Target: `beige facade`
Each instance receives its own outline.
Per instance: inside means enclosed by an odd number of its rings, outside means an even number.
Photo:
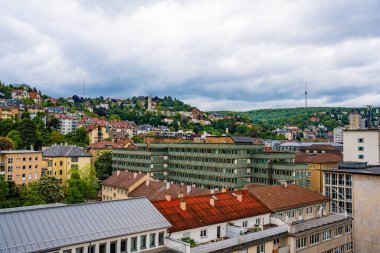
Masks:
[[[76,168],[80,169],[91,165],[91,157],[89,156],[87,157],[43,157],[44,165],[43,167],[46,169],[46,174],[49,176],[53,176],[59,178],[62,184],[64,185],[66,181],[66,180],[70,178],[70,171],[72,168]]]
[[[380,130],[374,130],[357,130],[353,131],[347,130],[343,132],[343,155],[344,161],[363,162],[368,162],[369,165],[380,165]]]
[[[88,131],[89,143],[90,144],[96,143],[109,138],[109,134],[105,126],[97,126],[92,128],[91,127]]]
[[[380,200],[378,190],[380,187],[380,175],[372,175],[352,174],[353,204],[354,248],[355,252],[366,253],[378,252],[380,248],[380,220],[379,216],[380,210]]]
[[[350,130],[354,130],[363,129],[365,128],[365,123],[360,114],[356,114],[354,113],[349,115],[349,126]]]
[[[0,119],[12,119],[17,115],[19,115],[19,109],[16,107],[0,107]]]
[[[146,174],[140,174],[134,173],[135,177],[132,183],[127,187],[115,187],[104,185],[102,187],[102,200],[116,200],[127,199],[129,198],[128,194],[151,178]],[[119,172],[116,173],[120,173],[120,170]]]
[[[5,179],[9,181],[13,181],[17,184],[27,184],[34,181],[38,180],[41,176],[42,152],[37,151],[21,150],[13,150],[11,151],[0,151],[0,175],[4,175]]]

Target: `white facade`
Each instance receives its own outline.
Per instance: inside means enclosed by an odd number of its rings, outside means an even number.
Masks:
[[[334,128],[333,132],[334,136],[334,142],[339,143],[343,143],[343,127],[338,127]]]
[[[74,132],[77,130],[78,126],[78,119],[76,118],[69,117],[67,118],[60,118],[59,120],[60,132],[65,135],[69,133]]]
[[[344,161],[366,162],[370,165],[380,165],[380,130],[360,130],[352,131],[348,130],[343,132],[343,156]]]
[[[199,244],[204,243],[215,240],[219,238],[227,237],[228,230],[233,233],[233,229],[234,227],[238,234],[242,231],[244,231],[248,228],[251,228],[257,226],[263,225],[270,224],[270,214],[268,214],[252,217],[248,217],[244,219],[234,220],[236,221],[227,222],[200,227],[181,231],[171,233],[170,237],[178,240],[182,238],[188,237],[194,240]],[[220,232],[218,236],[218,226]],[[205,230],[207,232],[201,232]],[[230,226],[233,224],[235,226]]]

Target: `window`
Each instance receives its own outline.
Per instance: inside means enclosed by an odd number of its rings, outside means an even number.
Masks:
[[[312,175],[312,174],[309,170],[307,173],[308,178],[309,177],[313,176]]]
[[[13,163],[13,158],[8,158],[8,163]]]
[[[307,206],[306,211],[307,216],[308,214],[312,214],[313,210],[313,207],[308,207]]]
[[[242,223],[242,227],[247,227],[248,225],[248,221],[243,221]]]
[[[95,245],[91,245],[89,246],[88,247],[88,253],[95,253]]]
[[[352,244],[352,242],[350,242],[346,244],[346,250],[349,251],[353,249]]]
[[[278,245],[279,243],[279,238],[275,239],[274,239],[273,243],[275,244],[273,245]]]
[[[23,161],[26,161],[26,159],[27,158],[23,157]]]
[[[106,253],[106,243],[102,243],[104,244],[100,244],[99,247],[99,253]]]
[[[158,244],[159,246],[164,245],[164,235],[165,233],[164,232],[160,232],[159,235],[158,240]]]
[[[331,232],[333,231],[329,230],[327,230],[323,232],[323,239],[324,241],[327,240],[331,239]]]
[[[63,166],[63,161],[58,162],[60,163],[60,166]]]
[[[121,252],[126,252],[127,250],[127,239],[123,239],[125,240],[121,240],[120,249]]]
[[[260,223],[260,218],[256,218],[255,223],[255,225],[259,225]]]
[[[358,138],[358,143],[364,143],[364,138]]]
[[[8,175],[7,178],[8,181],[12,181],[12,175]]]
[[[72,251],[72,249],[67,249],[69,250],[63,250],[63,253],[71,253]]]
[[[25,164],[22,168],[24,171],[26,168]]]
[[[200,237],[203,238],[207,237],[207,229],[203,229],[205,230],[201,230],[200,233]]]
[[[30,172],[28,175],[28,180],[31,180],[32,178],[32,174]]]
[[[137,251],[137,237],[132,237],[131,239],[131,243],[130,248],[132,252]]]
[[[345,233],[348,234],[346,233],[351,233],[352,229],[352,224],[348,224],[350,225],[346,225],[345,228]]]
[[[150,240],[149,246],[150,244],[150,248],[157,246],[156,245],[156,235],[157,234],[154,233],[150,234],[150,239],[149,242]]]
[[[13,166],[8,166],[8,172],[12,172],[13,170]]]
[[[302,216],[303,212],[303,209],[301,207],[298,211],[298,215],[301,216]]]
[[[320,240],[320,234],[313,234],[315,235],[311,235],[310,238],[310,244],[312,245],[318,243]]]
[[[364,159],[364,155],[358,155],[358,159]]]
[[[78,157],[71,157],[71,162],[78,162]]]
[[[306,247],[306,237],[302,238],[300,238],[296,240],[296,249],[300,249],[301,248]]]
[[[22,174],[22,180],[26,180],[26,174]]]
[[[63,171],[61,169],[59,172],[59,175],[62,175],[63,173]]]
[[[358,149],[358,151],[364,151],[364,147],[363,146],[359,146]]]
[[[36,162],[38,159],[38,157],[35,157]]]
[[[34,179],[38,179],[38,173],[34,173]]]
[[[140,235],[140,247],[141,251],[142,249],[146,249],[146,244],[147,236],[146,235],[142,235],[141,237]]]
[[[264,253],[265,251],[265,249],[264,244],[259,244],[258,246],[257,244],[257,249],[256,253]]]
[[[336,228],[335,229],[335,236],[341,236],[343,233],[343,226]]]
[[[77,248],[75,249],[75,253],[83,253],[84,252],[84,248],[82,247]]]
[[[29,157],[29,161],[32,161],[32,157]]]
[[[110,248],[109,253],[116,253],[117,251],[117,241],[113,241],[111,242],[110,243]]]

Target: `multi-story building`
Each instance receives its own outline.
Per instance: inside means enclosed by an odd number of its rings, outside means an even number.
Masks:
[[[287,142],[277,145],[273,146],[273,150],[280,151],[292,152],[296,152],[309,147],[316,144],[315,142]],[[341,151],[343,151],[343,144],[339,143],[331,142],[318,142],[318,145],[324,145],[333,146]]]
[[[10,209],[4,209],[0,211],[0,251],[6,253],[29,252],[68,253],[109,253],[132,252],[165,252],[172,253],[177,252],[166,247],[167,241],[167,229],[171,225],[146,198],[136,198],[131,200],[112,201],[71,205],[56,204]]]
[[[105,140],[98,142],[90,144],[88,148],[88,151],[89,153],[92,157],[92,163],[94,163],[98,156],[102,153],[106,151],[110,151],[113,149],[118,148],[122,148],[127,147],[132,143],[129,141],[121,142],[103,141]]]
[[[380,129],[367,129],[365,130],[345,130],[343,136],[344,141],[343,143],[344,147],[343,154],[344,161],[366,162],[371,165],[380,165]]]
[[[14,106],[0,106],[0,119],[11,119],[15,118],[15,116],[20,114],[19,109],[18,107]]]
[[[330,199],[320,194],[295,185],[288,185],[285,183],[280,186],[264,186],[258,187],[254,185],[247,185],[246,188],[252,195],[256,197],[271,210],[271,215],[270,219],[278,219],[285,223],[289,226],[287,242],[289,249],[282,252],[324,252],[328,253],[341,252],[352,252],[352,219],[348,216],[330,212],[329,204]]]
[[[265,146],[261,144],[253,144],[252,140],[248,141],[244,138],[224,137],[213,138],[212,143],[171,143],[137,144],[134,148],[122,149],[115,149],[112,151],[113,157],[113,166],[115,170],[125,170],[133,172],[140,172],[149,173],[152,178],[171,182],[179,184],[184,184],[213,189],[218,188],[238,189],[251,182],[262,184],[278,184],[280,180],[284,180],[291,184],[298,184],[306,187],[306,180],[307,164],[294,164],[294,153],[283,153],[275,152],[273,153],[263,152]]]
[[[12,99],[27,99],[29,98],[29,94],[26,90],[20,89],[16,89],[18,90],[12,90],[11,95]]]
[[[17,184],[27,184],[34,181],[38,180],[41,176],[42,152],[38,151],[22,150],[10,150],[8,151],[0,151],[0,175],[4,175],[4,178],[9,181],[13,181]]]
[[[365,129],[365,121],[360,114],[354,113],[353,113],[349,115],[349,129],[352,130]]]
[[[200,188],[169,183],[169,182],[156,181],[151,179],[147,174],[122,171],[118,171],[102,182],[102,200],[115,200],[139,197],[146,197],[150,200],[161,200],[169,198],[176,198],[186,196],[192,196],[209,194],[210,190],[204,188]]]
[[[74,115],[59,114],[55,116],[58,119],[59,123],[58,125],[59,129],[60,132],[65,135],[76,131],[78,127],[78,123],[79,119],[78,117]]]
[[[313,191],[315,191],[319,193],[323,193],[323,174],[322,169],[332,168],[336,168],[338,164],[343,161],[343,155],[341,151],[336,148],[332,146],[326,145],[321,145],[315,144],[300,150],[300,152],[295,153],[295,163],[305,163],[308,165],[307,180],[307,187]]]
[[[377,215],[380,211],[380,204],[377,190],[380,186],[380,166],[368,166],[367,163],[351,162],[347,162],[339,165],[338,169],[332,170],[324,170],[324,180],[325,184],[324,194],[328,197],[332,198],[332,208],[341,209],[345,209],[349,215],[353,216],[353,232],[354,252],[368,253],[373,252],[378,252],[380,245],[380,232],[379,228],[380,220]]]
[[[342,127],[337,127],[333,129],[333,134],[334,142],[339,143],[343,143],[343,132],[344,128]]]
[[[43,168],[48,176],[53,176],[59,178],[62,184],[64,184],[66,180],[70,178],[70,170],[73,168],[78,168],[79,170],[85,167],[90,166],[91,162],[91,155],[85,152],[77,146],[57,145],[53,145],[43,150],[43,159],[44,163]]]

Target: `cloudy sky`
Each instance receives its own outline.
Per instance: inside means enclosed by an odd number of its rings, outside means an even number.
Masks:
[[[80,1],[36,1],[0,0],[0,80],[5,83],[26,83],[39,88],[42,92],[56,97],[61,96],[81,95],[83,81],[86,85],[86,96],[106,96],[121,98],[147,94],[176,97],[204,110],[246,110],[258,108],[297,107],[304,105],[304,84],[308,84],[309,106],[360,106],[366,104],[380,105],[380,1],[355,0],[347,1],[316,0],[246,1],[201,0],[197,1],[96,1],[92,0]]]

